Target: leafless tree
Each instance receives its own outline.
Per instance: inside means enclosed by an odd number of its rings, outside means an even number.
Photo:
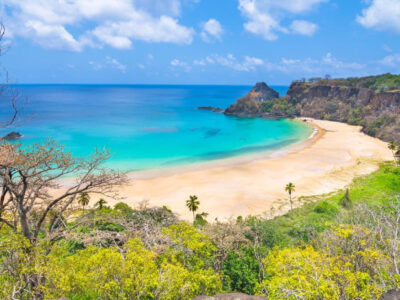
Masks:
[[[0,110],[3,111],[2,115],[6,115],[5,120],[0,120],[0,128],[8,127],[15,123],[20,112],[27,102],[25,97],[21,95],[18,89],[13,88],[10,84],[8,73],[6,72],[1,76],[4,77],[0,86]],[[5,34],[5,26],[0,22],[0,56],[2,56],[5,48],[3,43]]]
[[[224,262],[231,251],[239,252],[240,247],[250,242],[246,237],[250,230],[251,229],[242,222],[239,222],[233,219],[226,222],[216,222],[208,225],[203,228],[204,232],[209,236],[211,240],[217,247],[217,252],[215,256],[214,267],[215,270],[220,271]]]
[[[108,171],[101,166],[109,156],[108,151],[97,151],[88,159],[74,158],[60,146],[51,140],[41,144],[36,144],[22,147],[14,144],[0,144],[0,222],[16,231],[20,229],[23,235],[34,245],[37,241],[39,233],[43,234],[51,241],[57,239],[64,229],[63,221],[77,195],[84,192],[94,194],[98,194],[116,199],[118,195],[115,188],[126,182],[125,175],[116,171]],[[64,186],[59,181],[68,177],[71,182]]]

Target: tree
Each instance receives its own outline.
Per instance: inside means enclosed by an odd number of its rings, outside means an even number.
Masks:
[[[186,205],[189,210],[193,213],[193,223],[195,220],[195,212],[198,210],[200,203],[197,196],[193,195],[192,196],[191,195],[187,201],[186,199]]]
[[[292,198],[292,194],[295,190],[295,185],[292,183],[290,182],[286,185],[285,190],[286,191],[287,191],[289,195],[290,207],[291,213],[293,217],[293,207]]]
[[[16,122],[18,114],[21,109],[20,103],[22,98],[18,90],[14,89],[10,87],[7,73],[6,73],[3,80],[3,83],[0,84],[0,103],[8,103],[7,105],[11,109],[8,111],[2,111],[2,115],[7,115],[6,120],[0,121],[0,127],[3,128],[8,127]],[[0,57],[3,53],[4,48],[2,42],[4,38],[5,34],[5,29],[4,25],[0,22]]]
[[[45,276],[40,275],[40,271],[36,265],[39,257],[50,253],[54,243],[69,231],[75,229],[66,225],[65,221],[72,212],[71,206],[77,197],[85,193],[99,194],[114,198],[118,197],[115,187],[122,185],[125,181],[125,174],[107,170],[100,167],[109,156],[108,151],[97,151],[88,159],[74,158],[60,146],[51,141],[41,144],[35,144],[23,147],[19,144],[0,144],[0,225],[8,226],[14,233],[23,237],[26,241],[19,246],[19,252],[27,255],[23,263],[24,267],[18,277],[23,279],[23,284],[16,286],[15,294],[24,295],[30,294],[29,298],[39,299],[43,298],[43,292],[40,288],[46,280]],[[60,180],[73,176],[75,180],[64,187]],[[10,271],[11,277],[17,277],[16,273]],[[11,264],[17,269],[19,265]],[[37,240],[41,237],[40,244]]]
[[[95,205],[97,207],[101,210],[107,203],[107,201],[102,198],[101,197]]]
[[[395,141],[391,141],[388,143],[388,147],[392,152],[393,157],[395,161],[396,163],[398,159],[398,156],[400,149],[397,145]]]
[[[88,193],[87,192],[83,192],[79,194],[78,198],[78,202],[81,206],[82,204],[83,211],[84,209],[86,208],[84,207],[88,205],[90,201],[90,197]]]
[[[347,188],[344,196],[340,199],[339,203],[342,207],[349,208],[352,206],[352,202],[350,198],[349,191],[349,189]]]
[[[20,231],[35,246],[39,233],[46,239],[53,242],[67,229],[63,225],[63,221],[71,211],[71,205],[81,193],[99,194],[113,198],[118,198],[118,194],[115,188],[126,182],[125,174],[116,171],[112,171],[102,168],[102,164],[110,157],[108,151],[97,151],[87,159],[75,158],[54,142],[48,141],[41,144],[35,144],[23,147],[19,144],[0,144],[0,222],[12,228],[15,232]],[[75,177],[74,182],[65,187],[60,182],[64,177]]]

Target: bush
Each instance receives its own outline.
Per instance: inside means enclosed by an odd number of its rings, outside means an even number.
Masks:
[[[322,214],[334,215],[338,213],[338,208],[332,204],[326,201],[321,201],[315,206],[314,211],[314,212]]]

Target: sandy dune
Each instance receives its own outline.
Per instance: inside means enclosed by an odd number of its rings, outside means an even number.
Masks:
[[[367,174],[377,169],[377,162],[391,159],[391,153],[384,142],[361,133],[359,127],[336,122],[315,120],[310,121],[318,130],[314,137],[303,143],[273,154],[264,154],[263,158],[252,157],[253,161],[243,162],[243,158],[234,160],[230,160],[228,164],[213,164],[192,169],[163,173],[131,174],[132,182],[120,192],[125,198],[125,202],[133,206],[144,200],[148,201],[149,205],[161,206],[166,205],[185,219],[191,219],[191,215],[185,206],[185,201],[189,195],[197,195],[201,203],[199,211],[209,213],[209,221],[217,217],[221,220],[241,215],[258,214],[269,211],[271,207],[287,197],[283,187],[289,182],[293,182],[296,186],[295,196],[327,193],[343,188],[351,182],[354,177]]]

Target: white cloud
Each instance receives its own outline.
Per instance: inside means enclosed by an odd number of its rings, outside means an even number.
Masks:
[[[223,33],[223,29],[221,25],[218,20],[213,19],[209,19],[208,21],[203,24],[202,25],[203,30],[201,33],[201,37],[202,37],[204,41],[208,42],[213,38],[220,40]]]
[[[293,33],[310,35],[314,33],[317,28],[315,24],[304,21],[296,21],[292,23],[292,31],[281,24],[281,21],[287,17],[306,12],[314,8],[320,3],[328,1],[329,0],[245,0],[239,0],[239,9],[244,16],[248,19],[248,22],[244,24],[244,28],[253,34],[262,36],[265,40],[276,40],[279,33]]]
[[[177,68],[181,68],[186,71],[189,71],[191,68],[187,63],[178,59],[175,59],[171,61],[170,64],[174,69]]]
[[[121,64],[119,61],[114,58],[107,56],[106,59],[106,63],[110,65],[114,68],[121,70],[124,74],[125,73],[127,68],[126,65]]]
[[[226,67],[228,67],[237,71],[254,71],[258,67],[264,64],[263,60],[255,57],[245,56],[243,60],[239,61],[234,55],[230,54],[225,56],[215,55],[205,57],[207,58],[193,61],[194,65],[204,66],[213,64],[217,64]]]
[[[237,71],[243,71],[247,72],[252,71],[271,71],[290,74],[298,74],[301,76],[323,76],[326,74],[330,74],[334,76],[349,76],[358,75],[365,70],[366,65],[353,62],[345,62],[334,57],[333,57],[331,53],[328,53],[319,59],[311,58],[298,59],[288,58],[283,58],[276,62],[271,62],[260,58],[248,56],[244,56],[242,60],[237,59],[232,53],[225,56],[217,55],[210,55],[205,58],[196,60],[193,61],[193,65],[204,67],[208,65],[217,65],[230,68]],[[400,64],[400,55],[396,59]]]
[[[357,16],[357,21],[362,25],[367,28],[372,28],[380,30],[391,30],[400,33],[400,0],[372,0],[369,7],[362,11],[361,15]]]
[[[319,27],[315,24],[307,21],[301,20],[294,20],[290,26],[290,29],[295,33],[308,36],[311,36],[315,33],[318,28]]]
[[[142,40],[148,42],[161,42],[181,44],[191,44],[195,30],[179,24],[177,17],[180,12],[180,0],[70,0],[66,1],[50,0],[4,0],[5,11],[10,13],[4,17],[4,21],[12,35],[18,35],[32,39],[44,47],[65,49],[79,51],[86,47],[99,47],[105,44],[118,49],[126,49],[131,47],[133,40]],[[80,32],[84,23],[93,25]]]
[[[302,76],[310,75],[313,76],[322,76],[325,74],[329,74],[337,76],[349,76],[357,74],[365,68],[365,65],[357,63],[351,62],[345,62],[333,57],[331,53],[327,53],[326,55],[319,59],[308,58],[302,59],[292,59],[282,58],[279,62],[275,63],[271,63],[269,62],[265,64],[267,71],[278,71],[286,73],[295,74],[302,74]]]
[[[389,55],[383,58],[380,62],[382,65],[389,66],[393,67],[398,65],[399,63],[400,65],[400,54],[392,54],[394,55]]]
[[[92,67],[93,69],[97,71],[104,68],[109,67],[120,70],[123,73],[125,73],[127,69],[126,65],[123,64],[118,61],[117,59],[107,56],[103,62],[89,61],[89,63]]]

